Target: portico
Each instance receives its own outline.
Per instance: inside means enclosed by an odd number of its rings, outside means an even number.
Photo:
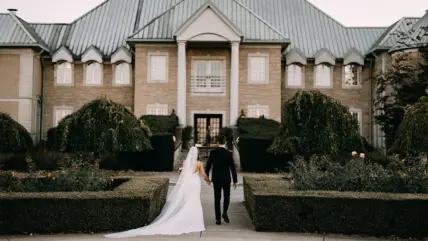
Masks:
[[[210,75],[205,79],[196,78],[191,80],[190,83],[197,91],[191,92],[203,96],[211,96],[215,95],[224,96],[229,89],[229,125],[234,126],[238,117],[239,111],[239,48],[243,35],[239,29],[211,3],[207,2],[174,33],[174,37],[177,42],[178,48],[177,79],[177,114],[181,125],[194,124],[187,121],[187,78],[188,74],[186,71],[187,47],[193,43],[198,43],[202,45],[225,44],[230,44],[230,79],[229,88],[226,84],[227,82],[225,78],[220,78],[214,73],[216,69],[221,68],[221,64],[206,65],[209,69]],[[198,72],[193,74],[198,77]],[[202,65],[204,72],[206,67]]]

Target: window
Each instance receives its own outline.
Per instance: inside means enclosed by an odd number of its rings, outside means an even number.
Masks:
[[[71,63],[67,62],[63,62],[56,65],[56,73],[55,71],[56,77],[56,84],[59,85],[71,85],[73,84],[72,71],[72,67]]]
[[[318,64],[315,69],[315,73],[316,77],[315,78],[315,82],[314,86],[317,87],[332,87],[332,66],[331,66],[327,64]]]
[[[248,107],[248,112],[247,116],[251,118],[258,118],[262,116],[268,118],[269,114],[269,106],[265,105],[251,105],[249,106]]]
[[[303,76],[304,74],[303,69],[305,68],[297,64],[292,64],[287,67],[287,79],[286,86],[289,87],[303,87],[304,85],[304,80]]]
[[[248,63],[249,61],[248,68],[248,81],[249,83],[258,84],[267,84],[269,81],[269,63],[268,56],[263,56],[259,54],[255,55],[250,55],[249,58]]]
[[[361,134],[362,130],[362,110],[360,109],[350,108],[350,112],[354,118],[356,118],[359,124],[360,132]]]
[[[130,64],[123,62],[115,65],[114,74],[114,79],[113,83],[116,85],[130,85],[131,81],[131,73]]]
[[[168,65],[167,61],[168,57],[166,54],[149,54],[148,74],[148,78],[149,82],[156,82],[158,83],[167,82],[167,73]]]
[[[356,87],[360,86],[360,84],[361,66],[355,64],[344,65],[344,87]]]
[[[103,73],[102,66],[103,65],[97,62],[91,62],[87,64],[86,63],[85,77],[85,85],[102,85]]]
[[[224,61],[220,60],[196,60],[193,62],[192,81],[192,93],[221,93],[225,92],[225,87],[226,81],[224,67]]]
[[[61,120],[65,117],[73,113],[73,109],[72,107],[62,106],[60,107],[54,107],[54,115],[53,126],[56,127]]]
[[[157,104],[151,104],[147,105],[147,115],[168,115],[168,105],[164,104],[160,104],[156,103]]]

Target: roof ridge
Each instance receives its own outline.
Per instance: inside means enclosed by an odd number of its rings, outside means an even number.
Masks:
[[[284,34],[280,31],[274,27],[265,20],[258,15],[253,11],[251,10],[245,5],[239,1],[237,0],[232,0],[238,4],[247,11],[258,19],[278,34],[286,39],[288,39],[288,37],[284,36]]]
[[[178,2],[155,17],[140,28],[135,31],[129,36],[126,38],[128,39],[132,38],[147,27],[148,26],[161,17],[173,9],[180,4],[186,0],[179,0]]]
[[[36,22],[27,23],[30,25],[70,25],[70,23],[48,23]]]
[[[386,40],[388,36],[395,32],[402,23],[403,22],[404,22],[406,18],[404,17],[401,18],[401,19],[397,21],[393,27],[387,32],[381,41],[379,41],[378,45],[382,46]]]
[[[343,27],[345,28],[347,27],[340,22],[334,18],[330,15],[325,12],[315,5],[307,0],[301,0],[305,2],[315,9],[315,10],[320,12],[326,16],[330,19],[338,24]]]
[[[30,40],[36,43],[38,43],[37,41],[24,26],[20,19],[15,15],[13,14],[9,14],[9,15],[15,22],[19,27],[26,35]]]
[[[353,26],[351,27],[344,27],[347,29],[352,29],[363,28],[367,28],[365,29],[369,28],[373,29],[382,28],[386,28],[386,29],[390,26]]]
[[[93,12],[111,0],[104,0],[104,1],[94,7],[89,11],[80,16],[70,23],[69,24],[71,25],[82,19],[86,16]]]

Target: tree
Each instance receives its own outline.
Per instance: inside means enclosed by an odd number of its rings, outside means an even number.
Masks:
[[[54,150],[65,152],[92,152],[96,153],[117,152],[137,152],[146,150],[151,148],[150,141],[151,131],[143,120],[137,120],[133,113],[123,106],[105,98],[99,98],[85,105],[77,111],[67,116],[60,121],[55,132],[55,139],[53,147]]]
[[[394,145],[394,149],[407,156],[418,156],[421,154],[428,154],[428,101],[426,101],[426,98],[422,98],[420,102],[410,105],[405,108],[405,114],[403,119],[397,131],[396,139]]]
[[[322,155],[337,155],[347,151],[348,154],[354,151],[364,151],[362,138],[360,134],[358,120],[351,115],[348,108],[343,105],[336,100],[317,90],[307,91],[300,90],[293,97],[285,103],[279,136],[275,140],[269,150],[272,154],[289,155],[301,155],[307,157],[317,154]]]
[[[380,126],[385,135],[385,140],[386,148],[393,152],[392,147],[395,141],[397,131],[404,117],[406,106],[413,104],[419,101],[421,97],[428,96],[427,90],[428,86],[428,44],[424,39],[428,37],[428,28],[424,27],[417,33],[413,30],[409,32],[401,32],[397,33],[398,43],[403,46],[417,48],[421,56],[421,61],[415,62],[408,53],[399,53],[394,60],[391,67],[384,73],[375,76],[374,82],[376,86],[376,99],[375,104],[379,114],[375,116],[375,120]]]
[[[0,112],[0,153],[9,153],[26,152],[31,150],[33,146],[33,142],[30,133],[22,125],[17,122],[8,114]]]

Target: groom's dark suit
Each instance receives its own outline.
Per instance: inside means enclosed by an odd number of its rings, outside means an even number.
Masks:
[[[237,184],[237,175],[233,158],[232,153],[223,147],[218,147],[211,151],[208,159],[206,167],[206,172],[208,176],[212,166],[212,174],[211,180],[213,183],[214,188],[215,208],[215,215],[217,221],[221,220],[220,206],[221,194],[222,189],[223,191],[224,200],[223,207],[223,215],[227,215],[230,199],[231,175],[232,174],[233,183]]]

